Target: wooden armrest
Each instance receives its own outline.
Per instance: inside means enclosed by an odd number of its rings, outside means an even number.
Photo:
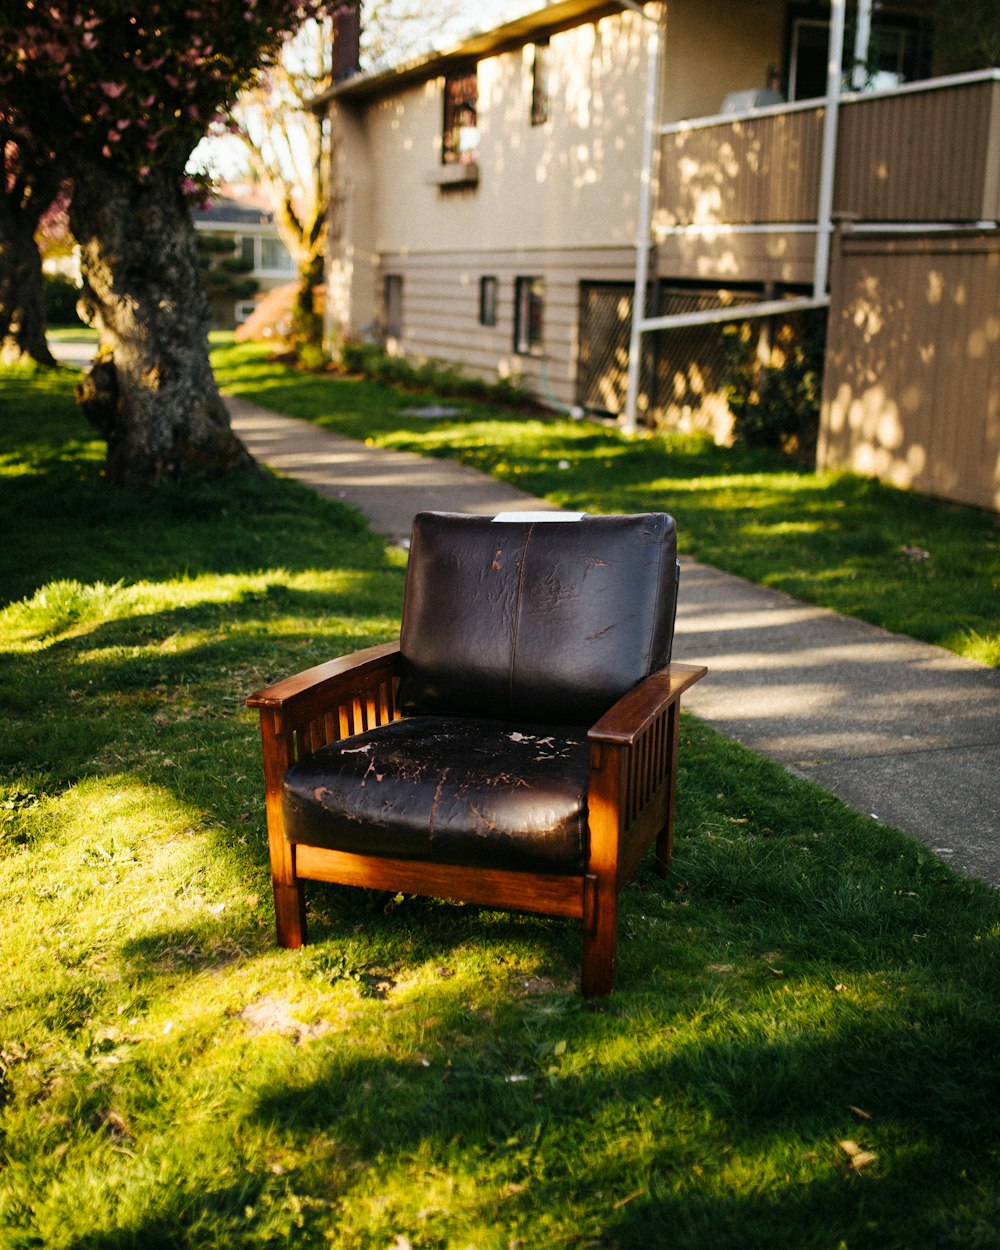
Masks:
[[[588,731],[588,741],[624,745],[632,745],[664,708],[679,698],[684,691],[707,674],[707,667],[672,662],[640,682],[619,699]]]
[[[297,723],[321,713],[328,705],[356,694],[371,685],[390,678],[394,675],[399,652],[399,639],[356,651],[303,671],[252,695],[246,701],[247,707],[272,710],[279,723],[286,718],[290,723]]]

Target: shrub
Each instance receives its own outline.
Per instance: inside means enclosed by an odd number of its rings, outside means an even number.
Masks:
[[[825,311],[818,310],[775,320],[769,363],[763,365],[757,357],[755,326],[749,322],[728,326],[723,331],[727,354],[727,398],[734,420],[734,442],[737,446],[774,448],[804,460],[813,458],[818,434],[826,321]]]
[[[492,382],[478,376],[464,374],[458,367],[428,358],[415,363],[401,356],[389,355],[381,345],[369,342],[347,341],[341,345],[340,360],[346,372],[362,374],[373,380],[410,387],[431,389],[443,396],[490,401],[507,405],[520,406],[532,403],[530,392],[512,378],[500,378]]]

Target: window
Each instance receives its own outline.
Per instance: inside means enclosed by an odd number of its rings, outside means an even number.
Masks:
[[[857,87],[868,90],[887,89],[902,84],[915,74],[909,72],[913,58],[912,48],[914,41],[913,32],[900,27],[877,26],[873,31],[869,47],[868,63],[857,67]]]
[[[445,79],[444,100],[444,114],[442,140],[442,162],[446,164],[463,163],[474,163],[478,158],[479,139],[477,70],[474,66],[460,72],[447,75]]]
[[[480,280],[479,293],[479,323],[484,326],[497,326],[498,281],[495,276],[482,276]]]
[[[398,338],[402,336],[403,324],[403,276],[398,274],[385,274],[383,288],[383,305],[384,327],[386,337]]]
[[[543,317],[545,288],[543,277],[518,277],[515,281],[515,318],[514,349],[516,353],[528,355],[541,355],[543,348]]]
[[[854,66],[854,35],[849,23],[844,46],[843,82],[844,87],[867,90],[887,88],[925,76],[929,71],[927,26],[917,18],[874,12],[872,21],[867,64]],[[829,19],[825,11],[794,4],[789,21],[788,99],[795,100],[818,98],[826,95],[829,46]]]
[[[797,19],[793,26],[788,96],[792,100],[817,98],[826,95],[827,79],[827,64],[829,49],[829,25],[826,21]]]
[[[532,69],[532,85],[530,121],[532,126],[543,125],[549,117],[549,43],[545,41],[534,45]]]
[[[295,268],[293,259],[279,239],[275,238],[261,237],[260,242],[260,266],[261,270],[288,273],[293,273]]]

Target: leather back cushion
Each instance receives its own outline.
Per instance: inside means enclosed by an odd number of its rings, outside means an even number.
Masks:
[[[629,688],[669,661],[676,601],[676,528],[669,515],[587,516],[574,522],[504,521],[448,513],[421,513],[414,519],[402,621],[399,705],[404,712],[467,715],[567,724],[590,724]]]

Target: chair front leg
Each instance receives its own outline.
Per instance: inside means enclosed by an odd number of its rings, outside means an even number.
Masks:
[[[278,944],[284,948],[297,949],[306,943],[306,928],[304,887],[295,870],[295,846],[285,839],[282,808],[282,781],[295,756],[291,734],[277,732],[276,715],[271,709],[260,708],[267,826]]]
[[[617,745],[591,742],[590,775],[588,787],[588,812],[589,854],[584,879],[583,922],[583,950],[581,987],[584,997],[607,996],[613,992],[615,981],[618,916],[619,865],[622,825],[620,798],[624,751]]]
[[[617,945],[618,899],[614,883],[595,874],[587,874],[584,879],[583,943],[581,977],[581,991],[584,998],[607,997],[613,992],[615,984]]]

